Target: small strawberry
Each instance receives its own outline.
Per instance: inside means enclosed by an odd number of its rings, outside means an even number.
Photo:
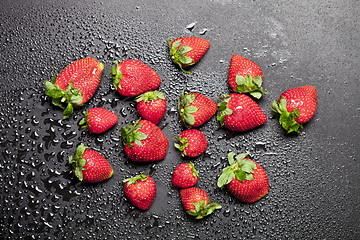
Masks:
[[[143,210],[144,210],[148,209],[151,205],[155,197],[156,193],[156,187],[155,183],[151,177],[143,174],[142,174],[135,177],[122,180],[125,184],[124,190],[127,197],[132,204],[137,207]]]
[[[118,118],[116,114],[110,111],[100,107],[96,107],[91,109],[86,112],[84,111],[85,118],[82,119],[79,123],[79,125],[83,128],[87,128],[91,133],[98,134],[102,133],[106,131],[116,124],[118,122]]]
[[[268,93],[262,89],[263,77],[263,73],[261,69],[257,64],[250,60],[246,58],[236,54],[232,56],[232,57],[228,74],[228,78],[229,84],[232,90],[239,93],[248,93],[255,98],[260,99],[262,95]]]
[[[147,120],[139,120],[127,126],[122,128],[121,136],[123,141],[125,145],[125,151],[128,157],[132,160],[138,162],[145,162],[158,161],[164,159],[166,155],[169,143],[168,140],[162,131],[153,123]]]
[[[196,216],[196,219],[200,219],[211,214],[214,210],[219,209],[221,209],[221,205],[218,203],[211,203],[209,202],[209,198],[207,194],[204,190],[195,187],[191,187],[191,188],[182,189],[180,190],[180,194],[183,206],[185,210],[189,215]]]
[[[159,75],[151,68],[147,65],[137,60],[133,59],[129,59],[119,63],[118,61],[113,61],[118,65],[112,67],[111,72],[112,77],[113,81],[113,85],[118,92],[123,96],[128,97],[132,97],[137,96],[148,91],[154,90],[158,88],[161,82]]]
[[[183,163],[177,166],[175,170],[174,171],[172,181],[173,186],[181,188],[188,188],[193,186],[197,183],[199,176],[198,177],[198,172],[195,168],[193,163],[191,162],[189,163]]]
[[[218,111],[217,118],[219,125],[224,127],[231,131],[240,132],[247,131],[263,124],[267,121],[267,117],[257,103],[248,96],[243,94],[233,93],[226,96],[224,100],[218,104]]]
[[[303,129],[303,124],[307,122],[314,116],[317,106],[317,91],[315,87],[307,85],[309,86],[304,86],[290,89],[286,91],[282,94],[277,102],[274,100],[271,105],[274,115],[279,117],[279,122],[284,129],[289,133],[294,132],[300,133],[299,129]]]
[[[186,128],[197,127],[201,126],[211,118],[216,112],[217,108],[217,104],[212,100],[200,93],[189,93],[187,89],[184,89],[178,101],[178,108],[182,122]]]
[[[179,66],[181,70],[187,73],[192,73],[183,69],[186,68],[197,63],[201,59],[208,49],[210,45],[209,41],[196,37],[183,37],[177,38],[171,42],[171,37],[167,40],[167,44],[169,48],[172,61]]]
[[[63,119],[68,118],[73,112],[74,106],[80,106],[87,102],[94,94],[100,82],[101,74],[104,68],[104,65],[93,58],[89,57],[87,58],[81,59],[74,62],[68,66],[56,77],[56,73],[51,82],[46,80],[45,87],[47,91],[46,95],[52,97],[52,102],[54,105],[64,109],[63,104],[66,104],[66,107],[64,111]]]
[[[222,173],[218,180],[217,185],[220,188],[226,185],[231,194],[241,201],[245,203],[250,203],[254,202],[258,200],[267,194],[269,190],[269,183],[266,174],[264,170],[259,164],[254,161],[250,159],[244,158],[250,153],[239,154],[234,160],[234,152],[230,152],[228,155],[228,160],[230,165],[222,170]]]
[[[94,150],[92,150],[87,147],[82,143],[77,148],[75,155],[69,157],[69,162],[72,167],[75,176],[81,181],[87,183],[96,183],[105,180],[109,179],[114,173],[112,168],[105,158],[101,154]]]
[[[144,93],[136,98],[137,106],[137,110],[139,114],[142,118],[150,121],[157,125],[159,124],[166,111],[166,101],[165,94],[161,92],[157,91],[149,91],[145,93]]]
[[[179,138],[175,137],[173,138],[178,141],[179,141],[179,143],[175,143],[174,146],[181,151],[181,155],[183,156],[196,157],[200,155],[206,150],[208,143],[206,138],[204,134],[200,131],[196,129],[187,129],[189,130],[184,130],[180,135],[179,133]]]

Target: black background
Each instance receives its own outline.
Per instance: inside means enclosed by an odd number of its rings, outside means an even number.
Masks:
[[[100,1],[96,0],[74,1],[16,1],[2,0],[0,14],[0,110],[0,186],[1,192],[0,233],[2,239],[113,239],[250,239],[359,239],[360,198],[359,179],[359,128],[360,106],[358,81],[359,53],[359,1],[322,0],[318,1],[234,1],[230,0],[190,1]],[[173,146],[173,137],[183,130],[176,110],[177,98],[184,88],[200,92],[219,103],[219,94],[228,93],[227,73],[232,54],[240,54],[256,62],[264,71],[264,86],[269,92],[258,103],[268,117],[267,124],[245,133],[235,134],[217,128],[215,117],[199,128],[208,137],[209,145],[205,153],[196,159],[183,159]],[[123,60],[135,58],[149,65],[160,75],[162,82],[159,89],[167,95],[168,111],[159,126],[169,139],[170,145],[166,160],[149,164],[135,164],[126,158],[120,138],[121,127],[138,118],[133,100],[123,98],[111,88],[110,70],[114,60]],[[105,65],[100,85],[94,97],[68,120],[61,121],[62,111],[52,106],[44,93],[43,83],[73,61],[88,56],[94,57]],[[251,157],[264,167],[270,181],[270,190],[267,196],[254,204],[244,204],[236,200],[224,189],[218,189],[215,183],[225,165],[228,151],[242,152],[251,151]],[[299,135],[286,135],[272,115],[269,105],[285,90],[303,85],[314,85],[318,92],[318,107],[315,115]],[[197,186],[207,191],[211,200],[221,203],[223,208],[203,220],[197,221],[185,214],[180,201],[178,189],[171,186],[172,172],[178,164],[191,160],[200,172],[200,179]],[[81,142],[101,152],[114,168],[115,174],[108,181],[92,185],[79,183],[72,175],[67,159]],[[183,73],[170,61],[165,39],[170,37],[195,36],[210,40],[211,47],[199,63],[190,69],[192,75]],[[122,180],[140,173],[150,174],[156,182],[158,191],[152,207],[145,212],[133,207],[124,196]],[[99,105],[115,112],[119,117],[118,125],[100,136],[91,135],[78,127],[83,110]]]

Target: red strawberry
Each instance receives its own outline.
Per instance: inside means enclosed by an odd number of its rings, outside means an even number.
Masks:
[[[254,161],[250,159],[244,158],[250,153],[239,154],[234,160],[234,152],[230,152],[228,155],[228,160],[230,165],[222,170],[222,173],[218,180],[217,186],[221,188],[226,185],[231,194],[241,201],[246,203],[250,203],[254,202],[258,200],[267,194],[269,190],[269,183],[266,174],[264,170],[259,164]]]
[[[307,122],[314,116],[317,106],[317,91],[315,87],[307,85],[309,86],[304,86],[290,89],[286,91],[282,94],[277,102],[274,100],[271,105],[271,109],[273,110],[274,114],[279,116],[279,121],[282,126],[288,133],[293,132],[301,133],[299,129],[303,129],[303,124]]]
[[[94,183],[109,179],[114,173],[112,168],[105,158],[101,154],[94,150],[92,150],[87,147],[82,143],[78,147],[74,156],[69,156],[69,162],[71,165],[75,176],[81,181],[87,183]]]
[[[217,118],[219,125],[224,127],[231,131],[240,132],[247,131],[263,124],[267,121],[267,117],[257,103],[248,96],[243,94],[232,93],[234,94],[227,95],[223,101],[218,104],[218,111]]]
[[[132,160],[138,162],[145,162],[158,161],[164,159],[166,155],[169,143],[168,140],[162,131],[153,123],[147,120],[139,120],[127,126],[122,128],[121,136],[123,141],[125,145],[125,151],[128,157]]]
[[[174,171],[172,181],[173,186],[181,188],[188,188],[193,186],[197,183],[199,176],[198,177],[198,172],[195,168],[193,163],[191,162],[189,163],[183,163],[177,166],[175,170]]]
[[[230,67],[228,74],[228,78],[229,84],[232,90],[239,93],[248,93],[252,96],[258,99],[261,98],[262,94],[268,93],[262,89],[263,77],[263,73],[261,69],[257,64],[250,60],[246,58],[236,54],[232,56]]]
[[[47,91],[46,95],[52,97],[52,103],[56,106],[63,108],[63,104],[67,104],[67,105],[64,111],[63,119],[68,118],[73,112],[73,106],[80,106],[89,100],[94,94],[100,82],[101,74],[104,68],[104,65],[93,58],[88,57],[88,58],[81,59],[74,62],[68,66],[56,77],[56,74],[53,78],[51,82],[47,81],[45,83],[45,87]]]
[[[196,157],[200,155],[206,150],[208,143],[206,138],[204,134],[200,131],[196,129],[190,129],[183,131],[179,136],[179,138],[174,137],[174,139],[179,141],[179,143],[174,143],[175,147],[181,151],[181,155],[183,156]]]
[[[187,73],[192,73],[183,69],[186,68],[198,62],[203,56],[206,52],[210,46],[209,41],[196,37],[182,37],[174,39],[172,42],[170,37],[167,42],[169,48],[172,61],[179,66],[181,70]]]
[[[137,207],[143,210],[144,210],[148,209],[151,205],[155,197],[156,193],[156,187],[155,183],[151,177],[143,174],[142,174],[135,177],[122,180],[125,184],[124,190],[127,197],[132,204]]]
[[[195,187],[191,187],[191,188],[182,189],[180,190],[180,194],[182,202],[184,208],[187,213],[193,216],[196,216],[196,219],[200,219],[211,214],[214,210],[219,209],[221,209],[221,205],[218,203],[211,203],[209,202],[209,198],[207,194],[204,190]]]
[[[136,98],[137,106],[137,110],[139,114],[142,118],[150,121],[157,125],[159,124],[166,111],[166,101],[165,94],[161,92],[157,91],[149,91],[141,95]]]
[[[98,108],[93,108],[89,110],[86,112],[84,111],[85,118],[80,121],[79,124],[82,128],[87,128],[91,133],[98,134],[105,132],[117,123],[118,119],[117,115],[110,111],[100,107],[96,107]]]
[[[118,63],[117,61],[113,61],[118,65],[111,68],[111,73],[113,80],[113,84],[116,90],[122,95],[126,97],[132,97],[137,96],[148,91],[154,90],[158,88],[161,82],[159,75],[151,68],[147,65],[137,60],[133,59],[129,59]]]
[[[178,101],[178,109],[180,113],[181,120],[186,128],[197,127],[201,126],[211,118],[215,114],[217,109],[217,105],[214,101],[199,93],[189,93],[186,88],[182,93]]]

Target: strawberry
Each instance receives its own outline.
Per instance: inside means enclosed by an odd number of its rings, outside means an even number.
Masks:
[[[250,60],[246,58],[236,54],[232,56],[232,57],[228,74],[228,78],[229,84],[232,90],[239,93],[248,93],[252,96],[258,99],[261,98],[262,94],[266,94],[267,93],[266,89],[265,92],[262,87],[263,79],[263,73],[261,69],[257,64]]]
[[[161,92],[157,91],[149,91],[145,93],[144,93],[136,98],[137,106],[137,110],[139,114],[142,118],[150,121],[157,125],[159,124],[166,111],[166,101],[165,94]]]
[[[195,168],[193,163],[191,162],[189,163],[183,163],[177,166],[175,170],[174,171],[172,181],[173,186],[181,188],[188,188],[193,186],[197,183],[199,176],[198,177],[198,172]]]
[[[81,59],[74,62],[68,66],[56,77],[56,73],[51,82],[45,81],[46,95],[52,97],[52,102],[54,105],[64,109],[63,103],[67,105],[64,111],[63,118],[64,119],[68,118],[73,112],[74,106],[80,106],[87,102],[94,94],[100,82],[101,74],[104,68],[104,65],[93,58],[89,57],[87,58]]]
[[[178,101],[178,108],[182,122],[186,128],[197,127],[201,126],[211,118],[216,112],[217,108],[217,104],[212,100],[208,98],[200,93],[189,93],[187,89],[184,89]]]
[[[125,184],[124,188],[125,194],[131,203],[135,206],[143,210],[144,210],[148,209],[151,205],[155,197],[156,193],[156,185],[153,179],[149,176],[142,174],[135,177],[134,177],[122,180]]]
[[[186,68],[197,63],[201,59],[208,49],[210,45],[209,41],[196,37],[183,37],[177,38],[171,42],[171,37],[167,40],[167,44],[169,48],[172,61],[179,66],[181,70],[187,73],[192,73],[183,69]]]
[[[110,111],[100,107],[96,107],[91,109],[86,112],[85,111],[83,112],[85,116],[79,123],[79,125],[83,128],[87,128],[91,133],[98,134],[102,133],[106,131],[116,124],[118,122],[118,118],[116,114]]]
[[[275,116],[279,117],[279,122],[284,129],[289,133],[294,132],[300,133],[299,129],[303,129],[303,124],[307,122],[314,116],[317,106],[317,91],[315,87],[307,85],[309,86],[304,86],[290,89],[286,91],[282,94],[277,102],[274,100],[271,105],[271,109],[273,110]]]
[[[81,181],[87,183],[95,183],[103,181],[108,179],[112,176],[114,172],[112,168],[105,158],[101,154],[94,150],[90,149],[81,143],[77,148],[75,155],[69,157],[69,162],[72,167],[74,175]]]
[[[113,61],[118,65],[112,67],[111,72],[112,77],[113,81],[113,85],[118,92],[122,95],[126,97],[132,97],[137,96],[148,91],[154,90],[158,88],[161,82],[159,75],[151,68],[147,65],[137,60],[133,59],[129,59],[119,63],[118,61]]]
[[[209,198],[207,194],[204,190],[195,187],[191,187],[191,188],[182,189],[180,190],[180,194],[183,206],[185,210],[189,215],[196,216],[196,219],[200,219],[211,214],[214,210],[219,209],[221,209],[221,205],[218,203],[211,203],[209,202]]]
[[[179,141],[179,143],[174,143],[175,147],[181,151],[181,155],[183,156],[196,157],[200,155],[206,150],[208,143],[206,138],[204,134],[200,131],[196,129],[188,129],[179,134],[179,137],[174,137],[175,140]]]
[[[250,203],[254,202],[258,200],[267,194],[269,190],[269,184],[267,176],[263,168],[259,164],[254,161],[250,159],[245,158],[249,153],[240,154],[236,156],[236,162],[234,156],[234,152],[230,152],[228,155],[228,159],[230,166],[223,169],[216,185],[221,188],[226,185],[231,194],[236,198],[241,201],[245,203]]]
[[[233,93],[226,96],[224,100],[218,104],[218,111],[217,118],[219,125],[224,127],[231,131],[240,132],[247,131],[263,124],[267,121],[267,117],[257,103],[248,96],[243,94]]]
[[[153,123],[147,120],[140,120],[139,120],[127,126],[122,128],[121,135],[123,141],[125,145],[125,151],[128,157],[132,160],[136,162],[145,162],[158,161],[164,159],[166,155],[169,143],[168,140],[162,131]]]

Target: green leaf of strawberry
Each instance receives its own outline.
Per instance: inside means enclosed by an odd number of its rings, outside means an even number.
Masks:
[[[239,93],[248,93],[252,96],[258,99],[260,99],[262,95],[263,94],[267,94],[267,90],[264,91],[261,85],[263,81],[261,76],[255,76],[254,78],[249,74],[247,74],[245,78],[241,75],[236,75],[236,82],[237,86],[236,87],[236,91]]]
[[[295,121],[296,120],[294,119],[299,117],[299,110],[298,108],[294,110],[291,113],[287,111],[287,102],[286,100],[283,96],[278,103],[274,100],[271,105],[271,109],[272,109],[275,116],[279,118],[279,122],[284,129],[289,133],[294,132],[301,133],[300,131],[303,127],[303,125]]]

